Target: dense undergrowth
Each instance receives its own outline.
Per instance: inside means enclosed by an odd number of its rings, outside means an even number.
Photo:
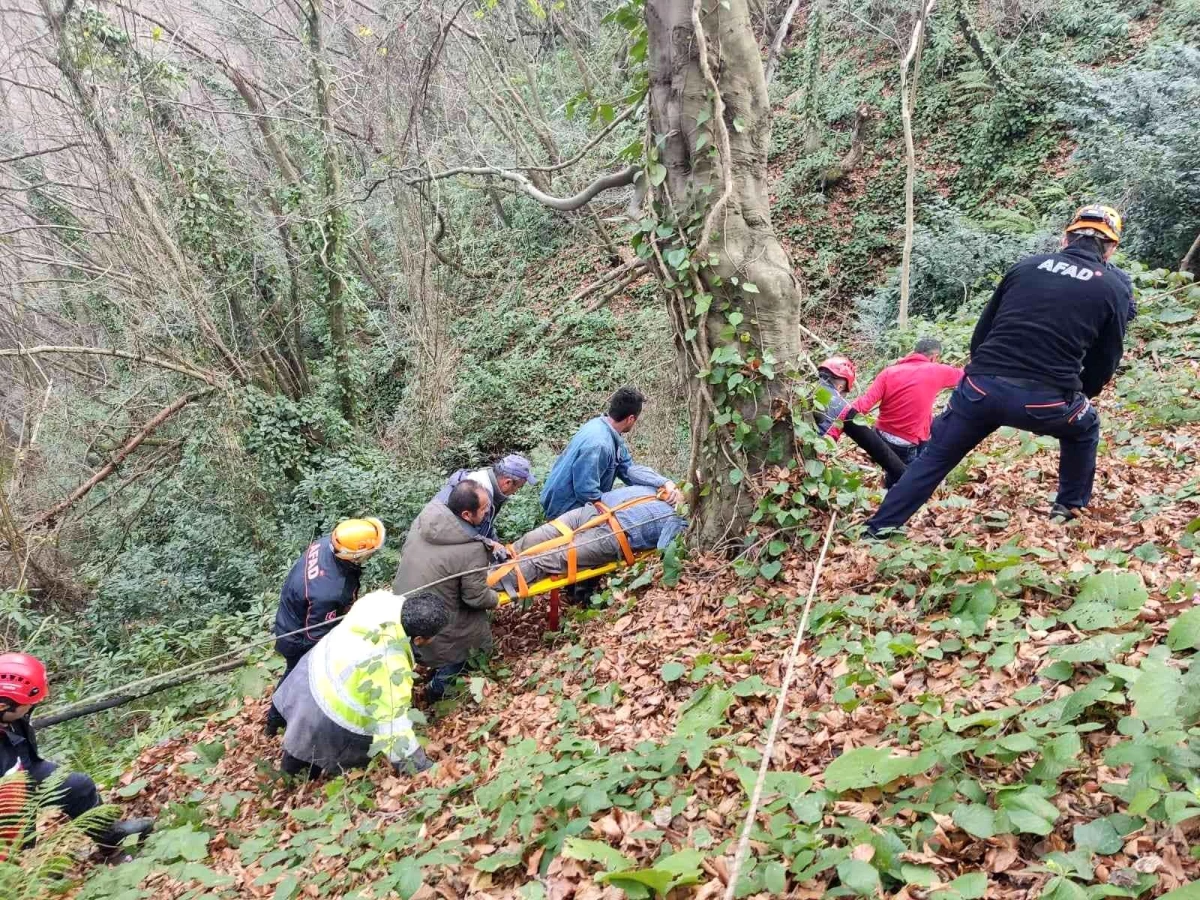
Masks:
[[[431,710],[424,732],[439,767],[411,783],[379,769],[323,783],[286,784],[275,769],[278,744],[261,736],[262,699],[232,702],[198,733],[147,749],[122,779],[119,794],[134,809],[161,811],[162,826],[135,863],[87,872],[77,897],[293,896],[598,898],[720,895],[792,632],[798,619],[826,512],[795,525],[787,516],[793,502],[811,510],[823,494],[843,507],[843,522],[824,574],[756,829],[738,896],[1051,897],[1190,897],[1200,873],[1200,712],[1193,661],[1200,646],[1200,443],[1200,288],[1150,271],[1139,275],[1141,309],[1121,373],[1100,401],[1105,426],[1093,514],[1070,526],[1050,526],[1044,516],[1056,469],[1053,441],[1006,431],[979,447],[897,545],[856,544],[854,523],[877,494],[872,473],[860,489],[853,457],[815,459],[804,481],[787,486],[761,523],[761,555],[740,571],[714,558],[691,561],[673,586],[617,586],[609,610],[577,612],[561,636],[541,635],[541,609],[507,611],[498,621],[503,676],[474,678],[454,708]],[[969,308],[933,327],[948,339],[964,339],[976,311]],[[797,530],[798,548],[768,549],[783,522]],[[1154,387],[1174,393],[1169,406],[1146,401]]]
[[[1072,898],[1161,889],[1181,870],[1194,877],[1185,794],[1197,791],[1186,706],[1143,708],[1151,695],[1189,697],[1185,638],[1163,636],[1194,588],[1196,370],[1194,289],[1141,271],[1148,303],[1133,331],[1140,344],[1110,395],[1097,523],[1052,533],[1027,504],[1052,490],[1053,448],[1037,438],[985,446],[955,473],[921,533],[956,550],[910,547],[883,563],[842,548],[818,613],[814,681],[792,730],[746,891],[839,892],[920,891],[936,876],[947,900],[978,895],[982,871],[999,892]],[[810,459],[806,485],[776,485],[735,571],[697,560],[677,589],[618,594],[617,612],[585,615],[543,654],[534,612],[505,616],[508,679],[478,676],[473,697],[430,731],[444,765],[416,794],[378,774],[290,795],[271,780],[275,749],[254,734],[260,709],[227,707],[230,695],[259,697],[271,678],[261,667],[199,683],[45,732],[49,752],[112,783],[145,750],[122,792],[148,809],[167,799],[165,832],[136,867],[90,875],[88,895],[253,895],[346,894],[369,881],[408,897],[423,878],[450,897],[468,891],[564,896],[568,882],[584,896],[719,881],[723,844],[731,836],[805,568],[825,503],[860,511],[875,491],[859,472]],[[634,450],[664,471],[679,472],[687,439],[666,315],[648,278],[591,311],[568,298],[613,265],[611,253],[534,204],[507,198],[508,224],[486,223],[476,194],[452,187],[444,198],[462,263],[482,274],[443,281],[460,294],[446,331],[445,380],[431,387],[417,376],[422,347],[398,345],[363,282],[349,285],[361,309],[361,421],[350,429],[322,391],[297,402],[250,388],[231,393],[179,434],[178,465],[125,491],[97,489],[95,511],[57,538],[94,601],[78,616],[13,592],[2,594],[3,640],[51,659],[56,704],[265,638],[281,578],[307,541],[347,514],[380,513],[394,538],[367,571],[368,583],[389,582],[406,527],[448,470],[519,449],[543,472],[572,429],[619,383],[640,383],[653,397]],[[963,359],[981,289],[1017,257],[1052,240],[1068,211],[1084,199],[1116,202],[1128,212],[1127,266],[1174,266],[1196,234],[1200,15],[1194,3],[1104,2],[1030,5],[1019,28],[986,3],[972,14],[1020,89],[1000,91],[957,32],[949,5],[935,14],[917,109],[918,175],[913,307],[926,321],[895,332],[903,173],[893,46],[846,20],[826,24],[815,68],[798,25],[774,86],[773,211],[822,334],[856,350],[862,370],[906,351],[920,328],[941,336],[951,359]],[[72,487],[70,461],[87,455],[78,420],[104,422],[111,410],[79,394],[68,413],[47,416],[41,498],[50,501]],[[887,789],[858,773],[835,792],[827,778],[836,751],[880,746],[915,749],[910,762],[858,753],[869,778],[901,777]],[[854,115],[869,108],[863,161],[837,181],[821,181],[847,150]],[[507,508],[500,525],[512,537],[537,522],[536,494],[529,489]],[[1114,612],[1069,607],[1076,595],[1119,599]],[[1095,791],[1115,774],[1137,789],[1127,797]],[[820,143],[806,147],[805,115],[817,118]],[[420,413],[434,405],[451,411],[430,429]],[[120,369],[121,402],[142,389]],[[1146,598],[1128,581],[1107,569],[1144,575]],[[195,218],[204,240],[227,220]],[[177,737],[220,709],[201,737]],[[627,122],[612,140],[637,140],[640,126]],[[1144,758],[1118,747],[1136,740],[1154,751]],[[563,121],[577,147],[588,129]],[[324,347],[323,325],[303,338]],[[205,169],[206,186],[230,174]]]

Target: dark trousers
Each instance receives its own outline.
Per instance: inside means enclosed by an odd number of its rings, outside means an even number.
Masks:
[[[282,755],[281,764],[281,770],[288,775],[294,776],[305,774],[311,779],[319,778],[323,773],[323,769],[319,766],[312,764],[293,756],[285,750]]]
[[[290,644],[282,644],[278,641],[275,648],[285,660],[287,666],[277,684],[277,689],[293,670],[306,653],[315,645],[308,645],[300,649]],[[267,720],[268,728],[277,730],[286,727],[286,721],[272,702],[268,707]]]
[[[988,376],[966,375],[951,397],[948,409],[934,422],[931,438],[867,524],[871,532],[902,526],[924,504],[947,475],[973,449],[1000,426],[1008,426],[1059,439],[1060,448],[1058,503],[1069,508],[1083,508],[1090,500],[1094,483],[1096,453],[1099,441],[1100,425],[1099,414],[1082,393],[1065,391],[1031,382]]]
[[[843,433],[860,447],[885,472],[885,479],[894,482],[899,479],[905,470],[905,466],[896,453],[896,448],[889,444],[872,428],[848,417],[842,424]]]
[[[450,682],[466,668],[466,662],[448,664],[438,668],[434,671],[425,688],[426,698],[433,703],[443,699]]]
[[[100,805],[101,801],[94,781],[84,773],[73,772],[68,774],[48,796],[48,803],[61,809],[72,819]],[[39,785],[50,777],[57,770],[57,765],[49,760],[40,760],[29,769],[28,776],[33,784]]]
[[[899,445],[885,439],[876,427],[875,431],[903,465],[905,469],[919,456],[926,442],[921,442],[907,446]],[[904,475],[902,471],[895,474],[885,470],[885,487],[890,490],[899,480]]]

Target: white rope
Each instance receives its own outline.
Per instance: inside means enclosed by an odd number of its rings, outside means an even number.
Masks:
[[[203,668],[210,665],[222,665],[244,655],[244,662],[249,663],[248,651],[273,643],[282,638],[301,634],[313,627],[321,627],[339,622],[343,619],[344,615],[324,620],[316,625],[304,627],[281,635],[275,635],[244,643],[238,649],[183,665],[173,669],[147,676],[129,683],[71,703],[64,707],[42,714],[47,718],[55,716],[137,690],[161,680],[180,676],[185,671],[196,669],[197,676],[204,674]],[[444,582],[459,578],[465,575],[487,572],[505,565],[506,561],[447,575],[403,593],[406,597],[416,595]],[[574,546],[581,547],[607,539],[612,535],[601,532],[591,538],[578,540]],[[513,559],[533,560],[558,552],[560,547],[527,555],[519,555]],[[673,511],[635,523],[639,526],[670,518],[678,514]]]
[[[737,884],[749,845],[750,837],[760,804],[766,775],[770,767],[775,742],[786,705],[788,693],[795,670],[795,661],[806,630],[810,613],[818,582],[834,530],[837,516],[835,511],[831,516],[820,555],[818,559],[801,619],[792,644],[784,677],[780,689],[779,699],[768,734],[750,804],[729,875],[723,900],[734,900]]]

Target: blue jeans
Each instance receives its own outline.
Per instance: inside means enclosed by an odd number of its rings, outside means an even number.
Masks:
[[[444,696],[449,683],[465,669],[466,665],[465,661],[445,665],[436,669],[426,685],[425,693],[428,700],[434,702],[441,700]]]
[[[885,442],[889,448],[906,468],[920,455],[927,442],[921,442],[907,446],[899,445],[886,440],[876,427],[875,431]],[[884,486],[889,490],[897,484],[901,475],[894,476],[889,472],[885,470]]]
[[[1083,508],[1090,500],[1094,482],[1096,454],[1101,424],[1097,410],[1082,393],[1065,391],[1049,386],[991,376],[965,375],[951,397],[947,410],[935,421],[930,439],[866,525],[872,533],[902,526],[925,503],[948,474],[973,449],[999,427],[1008,426],[1059,439],[1060,446],[1059,481],[1056,502],[1069,508]]]

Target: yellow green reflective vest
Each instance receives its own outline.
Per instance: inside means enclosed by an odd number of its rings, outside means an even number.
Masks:
[[[378,590],[361,597],[342,620],[309,653],[309,687],[316,703],[327,717],[348,731],[374,737],[373,751],[386,753],[394,761],[400,761],[420,748],[407,715],[411,705],[413,670],[411,643],[401,624],[401,610],[404,598],[387,590]]]

